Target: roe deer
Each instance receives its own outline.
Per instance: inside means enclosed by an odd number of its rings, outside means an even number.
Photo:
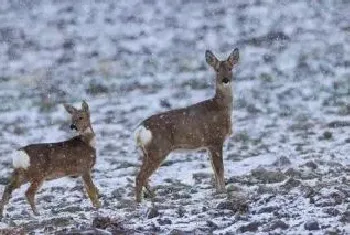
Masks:
[[[66,176],[82,176],[88,196],[95,207],[99,207],[100,203],[98,199],[98,191],[93,182],[91,176],[91,170],[94,166],[96,162],[95,135],[90,122],[89,108],[87,103],[83,101],[81,110],[75,109],[72,105],[64,104],[66,111],[71,114],[72,124],[70,125],[71,129],[77,131],[78,135],[64,142],[32,144],[23,147],[17,150],[13,157],[13,164],[14,170],[11,177],[10,182],[5,188],[0,204],[0,218],[2,217],[3,209],[10,199],[13,190],[20,187],[24,183],[29,182],[31,187],[24,193],[33,211],[34,215],[39,215],[35,206],[35,194],[45,180],[60,178]]]
[[[205,53],[206,62],[216,71],[216,88],[214,98],[197,103],[182,109],[173,110],[162,113],[156,114],[141,122],[136,131],[136,141],[143,154],[143,159],[141,167],[136,179],[136,200],[140,203],[143,186],[153,196],[148,183],[149,178],[152,174],[161,164],[167,155],[173,151],[178,150],[185,150],[206,149],[211,156],[212,167],[214,171],[217,191],[221,192],[225,191],[223,156],[223,145],[226,138],[232,134],[232,124],[233,98],[232,85],[233,75],[232,70],[239,60],[239,51],[237,48],[232,51],[227,60],[219,61],[212,52],[207,50]]]

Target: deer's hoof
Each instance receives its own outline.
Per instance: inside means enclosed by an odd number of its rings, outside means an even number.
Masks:
[[[40,216],[40,213],[36,211],[33,211],[33,214],[35,217]]]
[[[139,204],[140,204],[142,200],[141,196],[137,196],[139,197],[136,197],[136,203]]]
[[[216,192],[219,194],[225,194],[227,191],[225,187],[218,187],[217,189],[216,187]]]
[[[153,191],[149,189],[148,189],[144,191],[143,190],[143,194],[144,198],[154,198],[155,196],[155,195],[154,191]]]
[[[99,208],[101,207],[101,202],[99,201],[97,201],[93,203],[93,206],[98,209]]]

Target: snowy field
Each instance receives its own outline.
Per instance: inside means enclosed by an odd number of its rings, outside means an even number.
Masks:
[[[65,101],[78,106],[83,98],[89,103],[94,128],[97,135],[98,158],[93,176],[101,194],[102,209],[94,210],[85,195],[81,178],[64,178],[46,182],[37,194],[37,207],[41,215],[34,217],[24,196],[28,184],[15,191],[0,223],[0,228],[21,228],[27,234],[82,234],[84,230],[96,234],[190,234],[350,234],[350,5],[349,1],[342,0],[327,1],[241,0],[237,1],[213,0],[202,1],[110,0],[88,1],[0,0],[0,194],[8,182],[12,170],[11,155],[15,148],[31,143],[63,141],[74,134],[69,128],[70,123],[62,105]],[[215,193],[211,165],[206,153],[171,154],[149,182],[157,194],[153,201],[146,198],[139,206],[135,202],[134,192],[135,178],[141,162],[133,141],[133,132],[139,122],[153,113],[181,107],[212,97],[214,90],[214,73],[205,62],[204,51],[210,48],[220,59],[225,59],[236,46],[240,49],[240,63],[235,71],[234,88],[235,99],[234,118],[234,135],[227,140],[224,149],[225,173],[227,195]]]

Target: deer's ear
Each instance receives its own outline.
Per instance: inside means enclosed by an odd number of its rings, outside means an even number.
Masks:
[[[217,66],[219,61],[218,60],[215,56],[212,51],[208,50],[206,50],[205,55],[206,62],[216,70],[217,70]]]
[[[233,69],[234,65],[238,63],[239,57],[239,52],[238,48],[235,48],[231,53],[228,58],[227,61],[227,63],[230,69]]]
[[[82,109],[87,112],[89,111],[89,107],[86,101],[84,100],[82,103]]]
[[[71,114],[72,114],[76,111],[77,111],[72,105],[68,104],[64,104],[64,107],[67,112]]]

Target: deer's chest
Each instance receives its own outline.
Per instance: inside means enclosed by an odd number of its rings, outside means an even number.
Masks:
[[[210,132],[219,132],[225,134],[227,134],[227,132],[230,132],[232,127],[232,112],[230,111],[226,112],[221,112],[212,116],[211,118],[211,122],[209,123],[208,128]]]

